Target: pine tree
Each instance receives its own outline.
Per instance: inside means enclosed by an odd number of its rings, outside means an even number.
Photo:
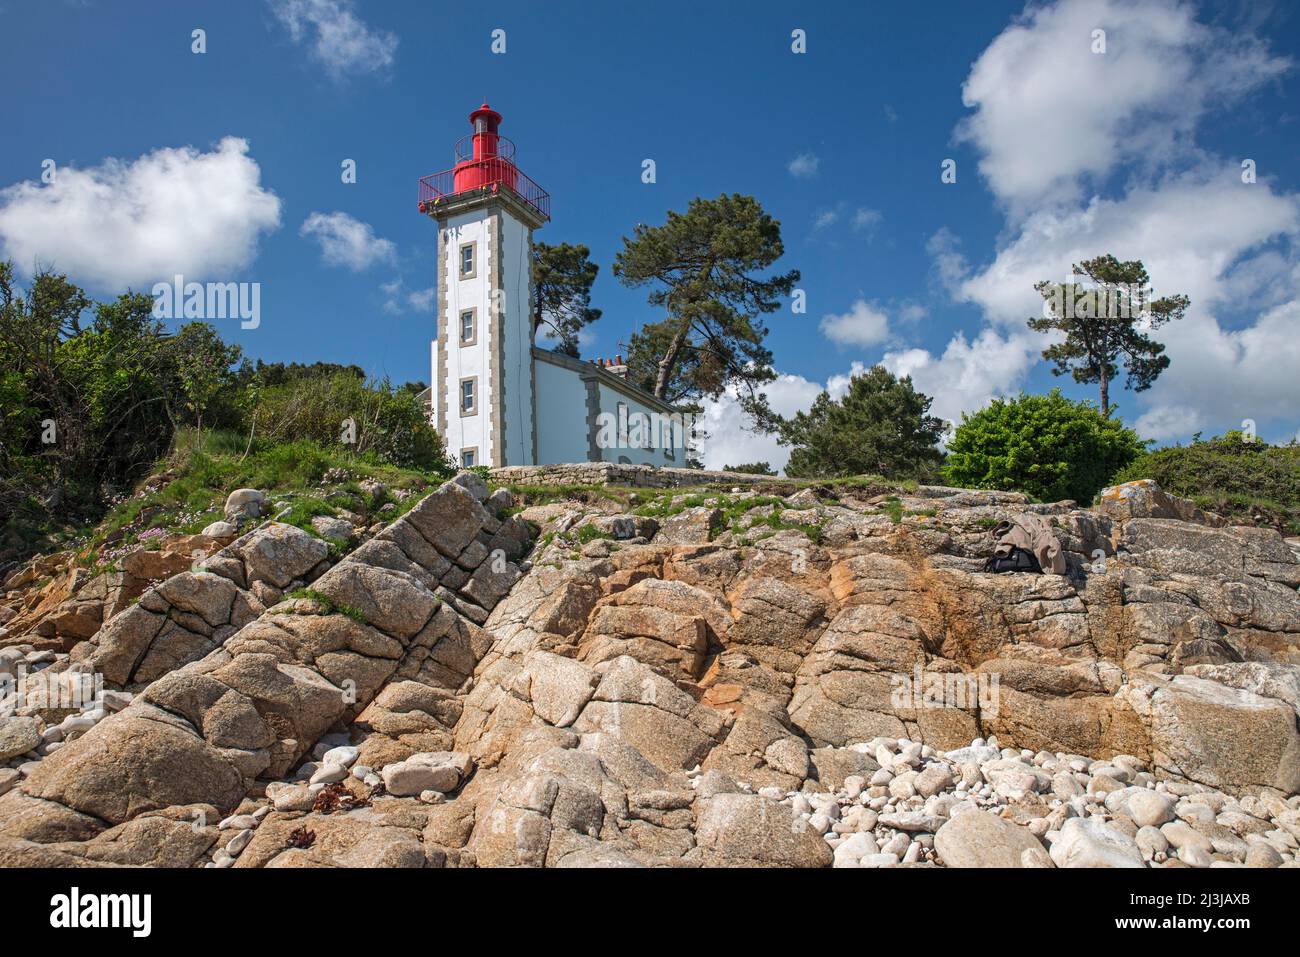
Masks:
[[[1103,255],[1073,266],[1073,275],[1087,278],[1088,284],[1040,282],[1034,286],[1047,303],[1050,316],[1027,319],[1029,327],[1039,332],[1060,331],[1066,338],[1042,351],[1043,358],[1054,364],[1053,375],[1071,374],[1078,383],[1099,383],[1101,415],[1108,416],[1111,409],[1109,386],[1118,377],[1120,358],[1127,374],[1127,386],[1134,391],[1146,391],[1170,363],[1162,345],[1144,333],[1182,317],[1190,302],[1186,295],[1174,295],[1152,300],[1149,276],[1141,261],[1121,262],[1111,255]]]

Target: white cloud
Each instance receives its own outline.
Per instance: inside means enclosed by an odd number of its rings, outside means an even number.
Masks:
[[[435,291],[434,287],[430,287],[425,289],[414,291],[408,294],[408,302],[414,310],[421,312],[429,312],[432,308]]]
[[[986,326],[973,341],[958,331],[938,357],[925,349],[917,348],[885,353],[880,363],[899,377],[911,376],[915,388],[934,399],[930,412],[954,424],[960,423],[962,412],[972,412],[984,406],[994,397],[1017,394],[1042,347],[1038,336],[1027,330],[1023,333],[1014,331],[1005,336]]]
[[[915,323],[928,315],[928,310],[925,306],[918,303],[910,302],[905,302],[899,310],[899,317],[903,322],[910,323]]]
[[[323,261],[330,265],[338,265],[359,272],[378,262],[391,262],[395,255],[395,247],[391,241],[376,237],[371,226],[339,211],[328,213],[312,212],[303,223],[299,232],[301,236],[315,239],[321,247]]]
[[[1155,186],[1136,188],[1119,200],[1094,199],[1080,209],[1036,212],[987,268],[968,277],[960,286],[958,297],[981,305],[988,321],[1019,335],[1028,316],[1041,313],[1042,300],[1031,286],[1040,279],[1064,279],[1072,264],[1107,251],[1122,259],[1142,259],[1158,294],[1185,293],[1192,301],[1185,317],[1152,333],[1164,345],[1172,363],[1150,390],[1139,394],[1111,390],[1125,420],[1137,422],[1144,435],[1162,440],[1184,437],[1202,428],[1218,432],[1247,418],[1298,417],[1300,384],[1285,359],[1297,355],[1295,323],[1300,316],[1300,265],[1295,260],[1295,242],[1300,239],[1300,195],[1276,192],[1266,181],[1246,186],[1231,168],[1223,172],[1200,170],[1167,179]],[[1225,326],[1224,311],[1239,309],[1253,289],[1274,307],[1237,331]],[[1286,256],[1273,242],[1282,237],[1290,238]]]
[[[1239,330],[1226,330],[1210,315],[1198,314],[1160,330],[1173,363],[1153,388],[1137,426],[1144,436],[1164,440],[1184,437],[1195,431],[1207,430],[1220,433],[1228,428],[1239,428],[1244,419],[1256,420],[1262,427],[1267,420],[1280,420],[1290,424],[1286,431],[1292,434],[1300,423],[1300,384],[1295,373],[1300,367],[1300,300],[1294,300],[1265,313],[1253,325]]]
[[[159,149],[130,162],[111,158],[91,168],[60,167],[52,185],[25,181],[0,190],[0,249],[27,275],[39,266],[66,272],[74,282],[120,291],[125,285],[140,287],[181,274],[192,280],[218,281],[253,262],[261,235],[279,228],[281,201],[273,192],[260,186],[260,167],[248,154],[247,140],[226,136],[208,153],[189,147]]]
[[[850,220],[853,230],[859,232],[873,230],[884,218],[879,211],[865,207],[860,207],[853,210]],[[848,214],[847,204],[842,202],[833,207],[820,210],[815,216],[813,226],[814,230],[822,230],[838,222]]]
[[[972,342],[959,332],[939,357],[919,348],[886,353],[880,363],[898,377],[911,376],[915,388],[933,398],[931,413],[957,425],[963,412],[976,411],[995,397],[1017,394],[1041,344],[1033,334],[1003,336],[987,328]],[[700,424],[710,437],[703,444],[700,456],[706,468],[721,468],[725,465],[765,461],[779,471],[784,469],[792,449],[780,445],[775,437],[746,430],[747,420],[733,392],[705,402]],[[868,364],[854,360],[846,371],[829,377],[824,385],[795,374],[782,374],[763,389],[773,410],[786,418],[808,409],[823,390],[834,400],[846,395],[851,378],[867,372]]]
[[[393,33],[372,28],[355,15],[353,0],[269,0],[273,13],[285,25],[294,43],[309,43],[312,57],[320,62],[333,77],[338,78],[350,73],[374,72],[386,69],[392,65],[399,38]]]
[[[796,156],[787,166],[789,173],[797,178],[812,178],[818,171],[820,160],[816,155],[810,152],[805,152]]]
[[[1261,41],[1196,22],[1194,6],[1173,0],[1065,0],[1053,5],[1032,6],[988,46],[973,66],[963,88],[963,103],[977,111],[959,126],[959,139],[973,143],[981,151],[980,169],[996,195],[1018,211],[1045,199],[1073,201],[1086,181],[1097,181],[1128,162],[1147,168],[1188,150],[1196,123],[1211,109],[1222,109],[1244,93],[1288,70],[1291,61],[1270,55]],[[1094,29],[1105,29],[1106,52],[1092,53]]]
[[[781,470],[789,459],[790,449],[779,445],[776,437],[746,430],[746,418],[733,393],[724,393],[718,400],[705,400],[700,425],[709,435],[699,454],[707,468],[721,468],[725,465],[767,461],[774,469]],[[823,389],[821,385],[797,375],[782,374],[763,388],[772,408],[781,416],[792,416],[795,412],[807,409]]]
[[[416,290],[407,290],[402,279],[398,277],[380,284],[380,290],[384,297],[383,310],[390,314],[397,315],[408,312],[431,313],[435,291],[433,287]]]
[[[867,303],[864,299],[857,299],[846,313],[838,314],[827,314],[821,321],[819,326],[823,334],[833,341],[841,345],[874,346],[889,338],[889,323],[887,314],[876,305]]]
[[[961,241],[952,231],[945,226],[936,231],[927,242],[926,249],[932,258],[934,274],[942,288],[951,294],[955,294],[969,273],[969,266],[964,256],[959,250]]]
[[[1142,259],[1158,292],[1183,292],[1191,297],[1195,310],[1222,304],[1224,272],[1244,258],[1248,262],[1270,238],[1300,231],[1300,197],[1277,192],[1265,181],[1246,186],[1232,167],[1216,170],[1208,167],[1166,178],[1152,186],[1137,187],[1118,200],[1095,198],[1075,208],[1044,210],[1031,215],[987,269],[961,283],[960,297],[981,304],[993,321],[1016,324],[1041,311],[1042,299],[1031,287],[1041,279],[1066,279],[1072,264],[1107,251],[1122,259]]]
[[[862,207],[855,211],[852,223],[854,229],[859,231],[871,229],[878,225],[883,219],[883,215],[878,210]]]

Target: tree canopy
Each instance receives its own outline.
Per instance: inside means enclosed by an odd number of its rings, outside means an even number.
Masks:
[[[1046,348],[1041,356],[1053,364],[1053,375],[1071,374],[1077,383],[1098,383],[1101,415],[1111,414],[1109,384],[1118,377],[1121,362],[1127,374],[1127,386],[1134,391],[1146,391],[1170,363],[1163,346],[1145,333],[1182,317],[1190,301],[1184,294],[1151,299],[1150,277],[1141,261],[1119,261],[1112,255],[1102,255],[1072,266],[1073,275],[1086,279],[1083,283],[1038,282],[1035,287],[1046,302],[1049,315],[1027,319],[1029,327],[1040,332],[1064,332],[1065,339]]]
[[[827,477],[873,474],[895,479],[928,477],[944,459],[937,445],[946,426],[942,419],[928,414],[932,399],[914,389],[910,376],[899,379],[882,366],[875,366],[851,378],[846,394],[840,399],[832,399],[824,390],[808,410],[778,423],[781,444],[794,446],[785,473],[792,477]]]
[[[690,402],[717,397],[733,386],[745,411],[760,425],[772,429],[775,420],[759,387],[775,379],[771,353],[763,343],[768,331],[762,317],[775,311],[800,277],[798,270],[767,276],[762,274],[784,254],[779,225],[752,196],[723,195],[715,199],[693,198],[684,214],[669,210],[665,224],[657,226],[638,225],[615,258],[614,274],[628,287],[650,286],[649,304],[666,309],[667,317],[635,333],[629,346],[629,373],[633,381],[667,402]]]
[[[532,330],[535,336],[543,324],[549,326],[556,341],[556,351],[575,357],[579,356],[578,335],[583,327],[598,320],[602,312],[590,306],[591,288],[598,274],[599,266],[590,260],[590,251],[586,245],[563,243],[556,245],[534,242],[532,252],[532,275],[534,294]]]
[[[152,316],[154,301],[144,294],[126,293],[109,302],[95,302],[65,276],[47,272],[35,275],[25,289],[15,282],[12,264],[0,261],[0,529],[31,528],[93,515],[165,456],[178,429],[210,427],[233,433],[246,450],[256,441],[338,444],[343,419],[356,421],[356,439],[342,450],[382,462],[438,472],[444,465],[443,447],[415,391],[368,380],[359,366],[241,363],[239,347],[224,342],[216,327],[193,321],[172,332]]]

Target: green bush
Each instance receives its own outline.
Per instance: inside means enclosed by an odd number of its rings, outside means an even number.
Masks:
[[[1089,504],[1117,471],[1132,463],[1144,450],[1146,443],[1117,419],[1103,417],[1092,403],[1071,401],[1055,389],[1045,395],[1024,395],[1008,400],[997,399],[973,415],[965,414],[949,445],[949,457],[943,473],[947,480],[961,487],[1024,492],[1042,501],[1072,500]]]
[[[1113,483],[1149,478],[1155,480],[1165,490],[1232,519],[1272,525],[1289,534],[1300,534],[1300,444],[1270,445],[1258,440],[1248,442],[1241,432],[1231,431],[1223,436],[1202,440],[1197,436],[1188,446],[1172,446],[1145,453],[1113,476]]]

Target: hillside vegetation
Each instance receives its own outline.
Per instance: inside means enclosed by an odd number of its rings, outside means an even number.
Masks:
[[[449,474],[443,446],[418,395],[424,384],[368,379],[356,365],[249,362],[209,324],[191,321],[172,333],[151,315],[152,300],[129,292],[108,303],[96,303],[63,275],[39,274],[26,289],[14,285],[12,266],[0,262],[0,566],[29,553],[57,548],[99,524],[99,534],[135,523],[141,512],[156,526],[192,531],[218,516],[220,493],[250,485],[272,494],[306,494],[330,468],[346,468],[360,476],[383,476],[386,483],[434,479]],[[158,475],[147,489],[135,489],[142,478]]]
[[[1300,444],[1271,445],[1256,439],[1251,441],[1241,432],[1231,431],[1224,435],[1206,440],[1197,440],[1186,446],[1173,446],[1144,453],[1114,476],[1113,483],[1147,478],[1154,479],[1163,489],[1192,500],[1200,507],[1216,512],[1237,523],[1271,525],[1290,535],[1300,534]]]

